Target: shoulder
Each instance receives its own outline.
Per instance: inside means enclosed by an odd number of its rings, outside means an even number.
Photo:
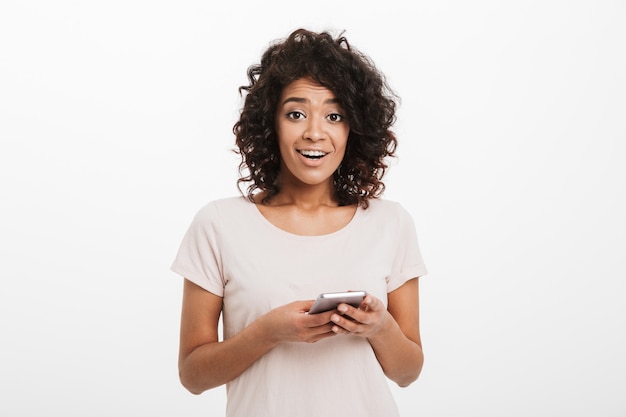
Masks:
[[[252,204],[247,198],[240,196],[234,196],[210,201],[200,208],[197,212],[194,218],[195,222],[203,224],[211,224],[220,223],[226,220],[239,217],[244,211],[249,210],[249,206]]]
[[[370,219],[370,221],[379,222],[383,224],[387,227],[391,227],[394,225],[399,228],[414,227],[412,215],[400,202],[378,198],[369,200],[369,207],[363,211],[366,218]]]
[[[402,206],[402,204],[396,201],[378,198],[369,200],[369,207],[364,211],[377,215],[398,215],[405,216],[409,215],[408,211]]]
[[[233,210],[241,210],[247,208],[251,203],[247,198],[240,196],[233,196],[209,201],[197,211],[197,216],[212,216],[229,213]]]

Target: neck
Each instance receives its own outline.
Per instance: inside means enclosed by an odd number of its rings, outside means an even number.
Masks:
[[[299,183],[295,184],[289,181],[285,181],[281,183],[281,187],[279,192],[268,204],[277,206],[282,205],[291,205],[310,210],[318,208],[322,206],[329,207],[335,207],[338,205],[334,198],[334,192],[331,178],[327,183],[321,184],[311,185]]]

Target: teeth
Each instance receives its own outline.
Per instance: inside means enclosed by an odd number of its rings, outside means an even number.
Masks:
[[[309,150],[300,150],[299,152],[303,155],[307,157],[322,157],[326,154],[325,153],[321,151]]]

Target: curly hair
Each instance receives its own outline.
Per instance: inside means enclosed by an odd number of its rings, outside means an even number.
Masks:
[[[249,85],[239,87],[240,94],[245,94],[244,106],[233,128],[236,137],[237,153],[241,155],[239,186],[240,192],[242,183],[248,183],[247,196],[252,202],[254,191],[259,190],[267,192],[263,202],[267,202],[281,190],[278,179],[281,166],[280,155],[275,127],[275,113],[282,90],[292,82],[304,77],[309,77],[333,92],[346,113],[350,128],[345,154],[339,169],[333,175],[334,197],[339,205],[357,204],[367,209],[369,198],[378,198],[386,188],[382,180],[387,167],[386,158],[395,156],[397,141],[391,128],[396,118],[397,97],[390,89],[384,77],[368,57],[350,46],[346,38],[341,35],[335,38],[328,32],[315,33],[304,29],[297,29],[287,38],[271,45],[263,54],[260,64],[250,66],[247,72]]]

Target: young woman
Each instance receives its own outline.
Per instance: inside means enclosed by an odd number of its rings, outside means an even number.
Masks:
[[[406,387],[419,376],[423,362],[419,325],[418,278],[426,273],[411,216],[397,203],[381,199],[387,157],[394,156],[397,140],[390,129],[395,119],[395,98],[370,59],[350,46],[345,38],[301,29],[268,48],[259,64],[248,69],[249,85],[241,88],[246,94],[244,108],[234,128],[238,150],[242,157],[240,185],[249,184],[245,195],[213,201],[198,212],[184,238],[172,267],[184,280],[179,366],[181,383],[195,395],[227,383],[227,416],[398,416],[387,379]],[[344,303],[333,310],[316,314],[307,314],[318,293],[363,290],[368,294],[358,308]],[[219,315],[223,316],[223,338],[218,337]]]

